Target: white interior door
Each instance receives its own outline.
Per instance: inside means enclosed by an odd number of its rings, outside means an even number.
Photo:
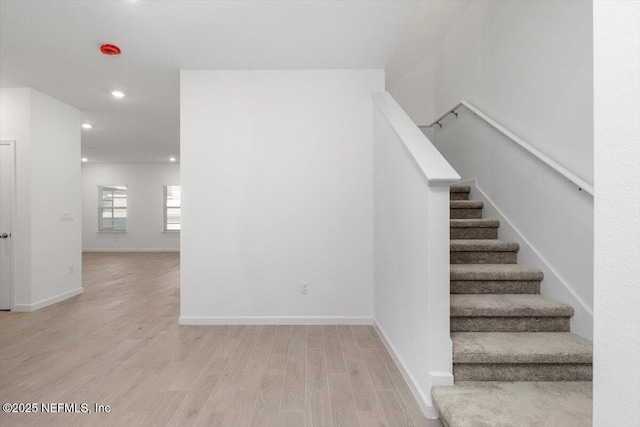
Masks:
[[[12,257],[11,242],[12,189],[13,161],[13,143],[2,141],[0,143],[0,310],[11,310],[11,304]]]

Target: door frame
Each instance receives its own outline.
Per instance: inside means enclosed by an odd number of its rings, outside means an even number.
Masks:
[[[10,223],[10,234],[11,236],[9,240],[10,250],[10,302],[10,311],[15,311],[15,277],[16,265],[15,246],[14,242],[16,233],[17,212],[16,199],[16,147],[15,140],[9,139],[0,140],[0,145],[6,145],[10,147],[10,158],[9,162],[10,172],[9,171],[10,181],[9,186],[10,188],[9,192],[10,206],[11,204],[9,221]]]

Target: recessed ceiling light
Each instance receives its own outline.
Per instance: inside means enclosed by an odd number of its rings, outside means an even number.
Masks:
[[[175,162],[176,160],[176,158],[175,157],[171,157],[169,160],[171,161],[169,162]]]
[[[82,126],[82,128],[87,129],[91,129],[92,127],[92,125],[88,123],[83,123]]]
[[[126,95],[123,92],[119,91],[114,91],[110,93],[117,98],[122,98]]]
[[[83,162],[88,162],[88,158],[84,157],[82,157],[81,160]]]

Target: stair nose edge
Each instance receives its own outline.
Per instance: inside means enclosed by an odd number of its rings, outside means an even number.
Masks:
[[[521,266],[520,264],[513,265],[497,264],[452,264],[450,267],[450,280],[461,281],[542,281],[544,277],[544,273],[540,270]]]
[[[455,252],[519,252],[519,243],[492,239],[450,239],[450,251]]]

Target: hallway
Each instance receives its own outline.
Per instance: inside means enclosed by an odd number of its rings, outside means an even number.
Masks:
[[[0,398],[1,402],[74,403],[87,403],[89,410],[94,411],[94,404],[109,405],[110,413],[0,414],[0,424],[4,426],[309,426],[440,426],[437,420],[426,420],[401,375],[372,327],[328,326],[179,326],[179,253],[86,253],[83,257],[84,294],[33,313],[0,313]]]

